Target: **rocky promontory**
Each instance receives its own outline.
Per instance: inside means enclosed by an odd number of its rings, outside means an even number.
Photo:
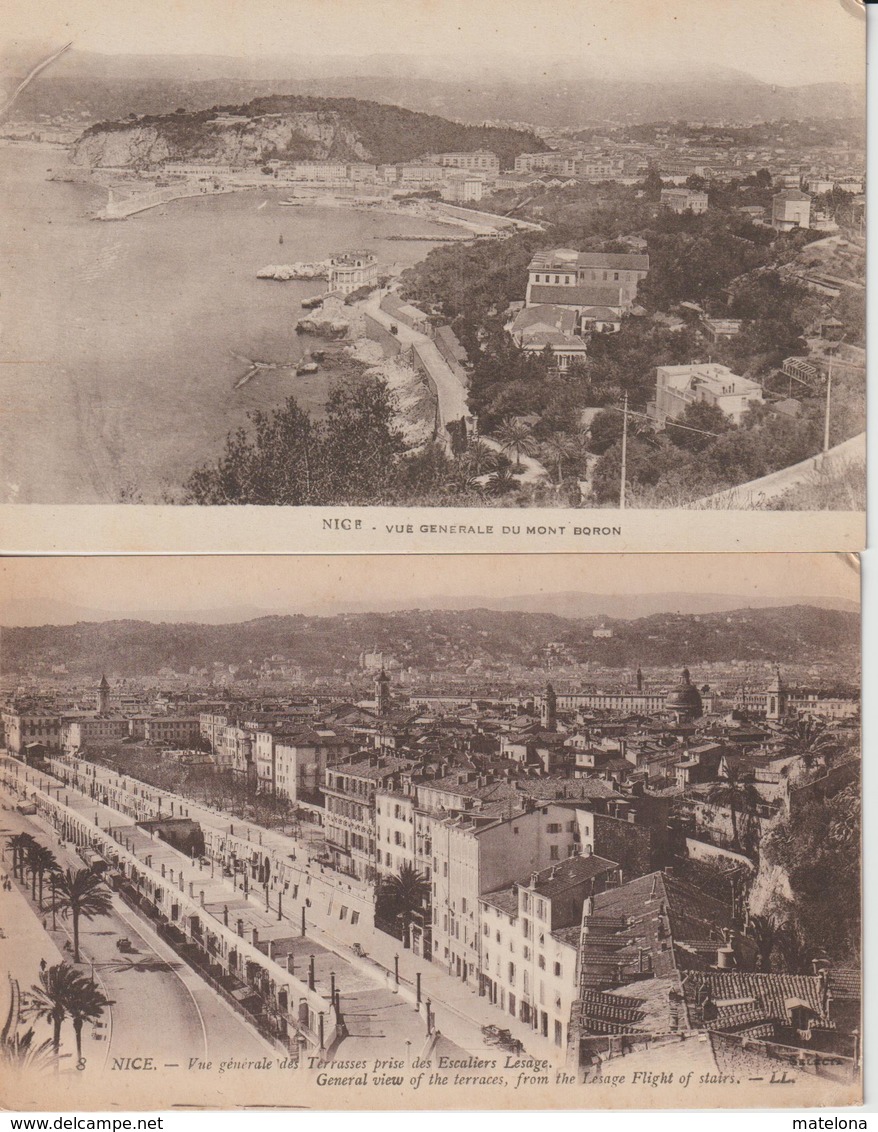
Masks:
[[[131,114],[128,118],[98,123],[88,128],[74,145],[71,158],[75,164],[91,168],[114,167],[146,168],[170,162],[196,162],[231,167],[251,167],[271,161],[317,161],[393,163],[419,159],[424,153],[488,149],[498,154],[502,167],[511,167],[517,154],[545,149],[545,143],[531,132],[505,128],[465,126],[440,117],[406,110],[400,107],[356,99],[284,95],[259,98],[240,106],[213,106],[209,110],[189,111],[182,108],[173,114]]]

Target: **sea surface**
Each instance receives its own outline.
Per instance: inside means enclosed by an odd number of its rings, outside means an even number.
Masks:
[[[360,247],[376,252],[382,267],[405,267],[425,257],[432,243],[386,240],[389,235],[447,235],[452,229],[412,217],[317,206],[290,208],[278,204],[290,191],[250,191],[169,203],[120,222],[94,222],[88,214],[105,204],[106,192],[93,186],[48,180],[49,170],[65,167],[63,150],[42,146],[4,145],[0,153],[0,503],[111,503],[127,498],[157,503],[165,490],[179,486],[194,467],[220,454],[226,433],[246,423],[248,412],[273,409],[294,393],[304,408],[320,410],[330,380],[325,373],[297,378],[292,370],[267,371],[236,391],[233,386],[248,368],[237,356],[273,362],[297,361],[310,343],[294,334],[303,298],[321,292],[324,281],[257,281],[256,271],[269,264],[311,261]]]

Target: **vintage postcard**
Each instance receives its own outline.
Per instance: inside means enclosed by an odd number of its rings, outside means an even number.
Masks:
[[[0,548],[7,550],[400,551],[861,550],[865,533],[865,7],[856,0],[669,0],[640,7],[636,22],[623,0],[578,0],[568,5],[410,0],[250,0],[137,0],[108,9],[100,0],[8,0],[3,26],[0,195],[4,249],[0,290]]]
[[[1,958],[10,975],[0,988],[0,1103],[14,1110],[224,1108],[756,1108],[854,1105],[861,1102],[860,695],[858,561],[843,555],[756,555],[19,558],[2,563]]]

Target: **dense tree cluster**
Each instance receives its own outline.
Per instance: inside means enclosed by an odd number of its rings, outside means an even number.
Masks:
[[[696,433],[671,424],[661,435],[644,430],[639,435],[629,436],[626,481],[632,496],[645,505],[664,499],[682,503],[768,474],[806,459],[819,450],[823,423],[814,415],[793,419],[759,406],[746,413],[740,427],[733,426],[727,417],[723,422],[713,413],[692,405],[680,419],[680,424],[704,430]],[[621,470],[621,441],[617,440],[605,450],[596,465],[593,478],[593,491],[598,501],[609,502],[619,497]]]
[[[406,449],[401,434],[394,425],[394,406],[385,383],[362,373],[362,367],[350,363],[348,375],[330,391],[323,422],[315,422],[291,397],[282,408],[270,413],[253,413],[251,430],[239,429],[227,438],[225,451],[216,463],[196,470],[184,485],[182,502],[202,504],[242,504],[309,505],[375,503],[393,500],[396,464]]]
[[[770,861],[780,865],[787,874],[793,896],[792,916],[801,934],[815,948],[836,959],[854,959],[859,953],[861,922],[859,893],[860,884],[861,799],[858,781],[824,801],[816,796],[806,804],[793,810],[790,816],[767,837],[764,850]]]

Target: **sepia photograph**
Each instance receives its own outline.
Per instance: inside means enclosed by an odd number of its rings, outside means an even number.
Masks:
[[[846,555],[383,556],[8,558],[0,566],[2,745],[0,760],[0,958],[9,975],[0,986],[0,1103],[12,1110],[423,1109],[799,1108],[862,1103],[859,562]]]
[[[138,0],[108,9],[96,0],[10,2],[0,45],[0,195],[4,252],[0,285],[0,494],[7,550],[47,549],[60,528],[65,549],[252,549],[250,527],[231,548],[222,537],[243,522],[285,523],[315,546],[300,509],[444,509],[466,525],[523,509],[593,530],[604,550],[691,549],[789,549],[801,529],[807,550],[861,550],[865,535],[865,11],[855,0],[714,0],[649,4],[634,23],[622,0],[580,0],[572,6],[328,1],[305,3]],[[59,526],[49,533],[26,513],[50,504]],[[515,549],[549,550],[556,544],[536,530],[530,545],[511,534]],[[338,550],[383,549],[345,541]]]

